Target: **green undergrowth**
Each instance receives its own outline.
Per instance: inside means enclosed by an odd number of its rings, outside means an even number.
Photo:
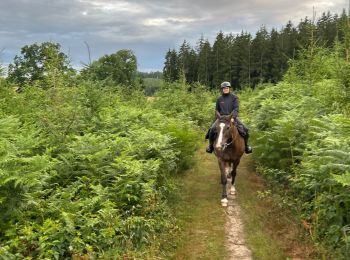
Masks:
[[[280,260],[285,259],[317,259],[317,253],[310,238],[308,236],[308,231],[303,228],[295,212],[282,206],[284,202],[282,198],[268,190],[264,181],[256,172],[249,157],[244,157],[239,168],[236,183],[238,198],[242,211],[242,217],[246,240],[252,252],[253,259],[269,260],[270,259]]]
[[[299,59],[291,62],[290,67],[283,81],[275,85],[267,85],[261,86],[254,91],[245,91],[240,94],[243,101],[244,121],[250,126],[252,143],[254,148],[253,158],[258,171],[265,179],[269,190],[283,199],[286,208],[292,208],[296,213],[299,220],[309,231],[310,236],[324,259],[348,259],[350,255],[350,197],[349,192],[350,152],[349,85],[349,66],[344,57],[345,50],[341,46],[336,46],[335,50],[327,50],[320,48],[309,49],[299,54]]]
[[[203,93],[201,100],[197,97],[200,93],[188,93],[186,89],[175,86],[167,95],[149,102],[141,92],[128,90],[118,91],[119,87],[104,87],[92,82],[69,87],[59,86],[44,90],[35,86],[27,86],[19,92],[7,85],[0,85],[0,256],[6,259],[112,259],[117,258],[154,259],[163,256],[161,234],[173,232],[176,228],[176,223],[169,206],[169,201],[176,188],[171,178],[190,168],[193,163],[193,155],[197,148],[200,128],[206,113],[205,106],[210,100],[210,94]],[[195,107],[185,100],[175,99],[185,91],[189,101],[194,100],[200,103]],[[178,107],[185,108],[183,113],[171,112],[176,111]]]

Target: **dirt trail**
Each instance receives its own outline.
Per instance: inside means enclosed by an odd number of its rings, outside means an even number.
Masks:
[[[244,237],[243,226],[241,215],[241,209],[237,199],[238,193],[232,194],[228,193],[228,199],[229,201],[226,210],[227,217],[225,226],[226,238],[226,245],[227,255],[226,259],[248,260],[252,259],[252,255],[250,250],[246,242]],[[246,165],[248,158],[244,157],[241,163],[238,168],[238,174],[241,174],[242,171],[247,171]],[[232,181],[229,179],[229,183]]]
[[[239,260],[252,259],[250,251],[245,241],[243,233],[243,226],[241,218],[241,210],[238,201],[239,193],[236,195],[229,195],[229,202],[227,207],[222,207],[220,202],[221,194],[220,174],[218,164],[215,155],[205,153],[205,148],[204,146],[197,151],[195,157],[196,165],[177,180],[180,186],[180,197],[175,206],[176,216],[179,220],[182,231],[178,238],[177,249],[170,258],[177,259],[232,259]],[[248,165],[249,157],[243,159],[238,171],[238,175],[243,172],[249,174]]]

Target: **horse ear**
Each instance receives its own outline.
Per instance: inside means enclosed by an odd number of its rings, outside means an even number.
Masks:
[[[233,123],[234,122],[234,118],[232,113],[231,112],[229,119],[230,123]]]

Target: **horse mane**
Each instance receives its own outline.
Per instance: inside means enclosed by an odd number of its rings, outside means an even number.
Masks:
[[[230,126],[234,125],[232,121],[232,117],[233,119],[232,115],[223,115],[219,117],[218,118],[218,123],[222,123],[229,124]]]
[[[230,122],[232,118],[232,114],[228,115],[220,115],[220,114],[217,110],[216,112],[216,118],[217,118],[219,122],[225,122],[223,123],[228,122]]]

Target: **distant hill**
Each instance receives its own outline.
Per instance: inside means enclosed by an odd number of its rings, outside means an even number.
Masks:
[[[150,96],[154,95],[154,93],[160,89],[163,82],[163,80],[159,78],[152,78],[148,77],[150,78],[143,78],[143,83],[145,87],[144,89],[145,95]]]
[[[138,70],[137,75],[138,76],[143,79],[148,78],[163,79],[163,73],[161,71],[157,71],[153,72],[154,71],[148,72],[139,72]]]

